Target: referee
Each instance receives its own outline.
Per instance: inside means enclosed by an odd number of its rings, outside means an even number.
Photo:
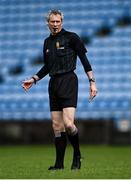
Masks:
[[[66,134],[73,148],[73,157],[71,167],[72,170],[76,170],[81,168],[81,155],[79,145],[79,141],[78,130],[74,122],[75,111],[77,106],[78,90],[78,80],[77,75],[73,72],[76,68],[76,62],[77,56],[79,57],[89,80],[90,86],[90,99],[93,99],[97,95],[97,90],[95,81],[91,66],[86,56],[87,51],[83,43],[80,39],[78,35],[72,32],[66,31],[63,27],[63,17],[64,19],[63,13],[58,10],[51,10],[46,17],[49,29],[51,33],[49,37],[45,39],[43,49],[44,62],[44,66],[40,69],[38,73],[32,76],[30,79],[23,81],[22,86],[27,91],[32,85],[36,83],[43,78],[49,73],[50,78],[48,91],[49,93],[50,108],[52,121],[52,125],[55,137],[56,159],[54,165],[47,170],[57,170],[64,169],[64,159],[65,151],[67,143]]]

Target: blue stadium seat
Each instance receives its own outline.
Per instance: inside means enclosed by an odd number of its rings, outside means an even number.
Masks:
[[[88,81],[80,61],[77,62],[77,72],[80,84],[79,85],[79,96],[78,107],[76,115],[77,118],[85,119],[89,118],[96,119],[102,118],[109,119],[113,118],[115,119],[122,118],[124,113],[128,115],[126,117],[130,118],[131,116],[130,110],[131,104],[131,98],[130,94],[131,84],[131,75],[130,71],[131,63],[131,49],[130,51],[131,43],[131,26],[121,27],[117,26],[117,21],[125,14],[131,15],[131,11],[129,11],[129,7],[131,7],[131,1],[127,0],[123,1],[105,0],[100,1],[96,0],[89,1],[85,0],[78,1],[74,0],[70,0],[68,3],[64,0],[58,0],[56,5],[52,0],[29,0],[28,2],[15,0],[10,1],[0,0],[0,60],[1,74],[4,78],[4,82],[0,84],[0,119],[7,120],[11,119],[18,120],[29,120],[33,119],[38,120],[50,119],[48,96],[48,82],[49,78],[48,76],[31,89],[28,93],[24,92],[21,86],[21,81],[31,76],[40,69],[41,65],[36,66],[32,63],[35,57],[42,55],[43,41],[45,37],[49,35],[48,30],[44,21],[44,16],[48,10],[59,7],[65,14],[65,19],[64,24],[66,28],[71,31],[75,31],[77,34],[91,37],[91,43],[87,47],[88,51],[87,55],[91,63],[95,73],[99,93],[92,103],[88,103],[88,92],[89,86]],[[99,37],[96,35],[96,31],[104,25],[106,25],[112,28],[112,32],[109,36]],[[15,67],[20,64],[23,68],[23,72],[18,75],[10,75],[10,69]]]

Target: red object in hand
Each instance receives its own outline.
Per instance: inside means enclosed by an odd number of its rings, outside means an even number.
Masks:
[[[23,87],[25,91],[29,90],[33,84],[34,83],[29,80],[25,81],[23,81],[22,86]]]

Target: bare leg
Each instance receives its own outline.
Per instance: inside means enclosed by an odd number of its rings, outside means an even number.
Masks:
[[[64,132],[65,132],[65,129],[63,120],[63,116],[62,111],[53,111],[51,112],[52,124],[53,130],[55,135],[57,136],[59,133]]]
[[[75,134],[77,131],[77,129],[74,123],[75,113],[75,108],[73,107],[67,107],[69,108],[64,108],[63,111],[63,119],[66,130],[68,133],[69,134]]]
[[[64,108],[63,111],[63,118],[65,126],[68,136],[70,142],[73,147],[74,152],[73,155],[73,159],[71,169],[80,169],[81,165],[81,156],[80,152],[79,143],[78,131],[74,123],[75,109],[76,108],[70,107],[68,108]]]

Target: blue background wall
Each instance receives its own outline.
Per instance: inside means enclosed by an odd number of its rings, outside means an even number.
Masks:
[[[88,50],[87,56],[93,68],[95,75],[99,93],[93,102],[89,103],[88,100],[89,93],[88,92],[89,86],[88,79],[78,58],[77,72],[80,84],[79,85],[79,98],[76,118],[85,119],[110,119],[119,120],[125,118],[129,120],[131,119],[131,42],[131,0],[100,0],[83,0],[79,1],[73,0],[68,1],[62,0],[57,0],[57,4],[50,0],[0,0],[0,83],[0,121],[13,120],[25,120],[29,121],[33,119],[39,121],[39,120],[50,119],[48,96],[48,76],[42,80],[27,93],[24,92],[21,86],[21,82],[26,78],[30,77],[38,71],[42,65],[42,55],[43,41],[49,34],[49,32],[44,17],[49,10],[57,8],[63,11],[65,16],[64,22],[64,26],[67,30],[76,32],[83,40]]]

